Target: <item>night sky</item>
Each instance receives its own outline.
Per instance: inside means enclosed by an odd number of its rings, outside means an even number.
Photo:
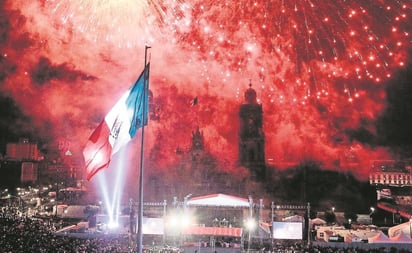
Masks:
[[[397,159],[409,155],[409,148],[412,144],[412,93],[411,0],[398,1],[380,0],[336,1],[268,1],[230,0],[226,1],[176,0],[157,1],[107,0],[39,1],[11,0],[0,2],[0,151],[4,153],[5,143],[26,136],[39,143],[42,150],[46,151],[59,140],[68,140],[73,153],[79,155],[89,136],[120,96],[138,77],[144,66],[144,46],[150,45],[149,57],[151,62],[150,87],[153,94],[157,118],[150,121],[145,135],[147,155],[157,154],[156,167],[167,171],[176,158],[176,148],[189,148],[192,132],[199,126],[204,136],[207,147],[216,158],[221,170],[231,171],[237,167],[238,107],[244,102],[243,93],[251,83],[263,105],[266,158],[273,159],[279,168],[308,159],[318,161],[327,169],[346,168],[360,178],[365,178],[370,168],[370,160]],[[198,96],[198,104],[192,107],[190,102]]]

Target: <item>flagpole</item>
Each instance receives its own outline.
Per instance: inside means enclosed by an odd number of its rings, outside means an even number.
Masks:
[[[143,167],[144,161],[144,133],[146,118],[145,120],[146,115],[143,113],[142,119],[143,125],[142,123],[141,134],[140,162],[139,177],[139,191],[138,212],[138,216],[137,247],[137,253],[143,253],[143,246],[142,242],[143,238],[142,228],[143,212],[143,171],[144,165]],[[143,112],[147,111],[146,105],[147,101],[146,101],[148,93],[148,77],[145,75],[148,75],[147,71],[144,71],[144,78],[143,101]],[[145,50],[144,69],[146,68],[147,62],[147,52],[151,47],[146,45]]]

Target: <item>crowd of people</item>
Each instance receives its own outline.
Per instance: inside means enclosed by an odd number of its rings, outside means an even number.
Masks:
[[[135,248],[130,246],[129,240],[128,236],[120,235],[81,238],[55,234],[56,228],[55,223],[27,216],[14,207],[4,207],[0,209],[0,249],[2,253],[86,253],[117,253],[136,252]],[[286,253],[330,253],[334,252],[343,253],[364,253],[368,252],[375,253],[407,253],[407,250],[392,248],[389,250],[383,248],[373,249],[343,248],[338,248],[328,245],[324,246],[314,245],[308,245],[300,243],[287,244],[287,243],[273,245],[275,246],[269,250],[262,249],[255,252]],[[205,248],[203,251],[208,252]]]
[[[409,253],[409,251],[404,249],[398,249],[394,247],[389,249],[383,247],[379,247],[371,249],[364,249],[356,247],[348,247],[340,248],[333,245],[322,245],[324,246],[316,245],[311,245],[309,246],[305,244],[300,243],[288,244],[283,243],[275,245],[271,253]]]
[[[27,216],[20,212],[17,208],[11,207],[5,207],[0,210],[0,251],[3,253],[76,253],[98,253],[133,252],[129,247],[128,239],[121,236],[100,237],[88,238],[80,238],[55,234],[55,224],[39,219],[35,219]]]

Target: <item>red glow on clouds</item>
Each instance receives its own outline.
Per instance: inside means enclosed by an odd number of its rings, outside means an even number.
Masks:
[[[21,104],[27,114],[35,116],[38,122],[51,121],[53,134],[58,138],[68,138],[75,147],[82,147],[90,134],[123,91],[129,87],[143,68],[143,51],[145,43],[150,45],[151,75],[150,80],[159,119],[151,121],[147,129],[147,145],[158,168],[166,168],[177,159],[176,147],[189,147],[192,130],[199,126],[204,135],[207,147],[219,160],[221,169],[232,170],[236,167],[237,154],[238,110],[250,80],[263,106],[266,144],[266,157],[280,166],[312,159],[320,161],[327,167],[344,167],[363,177],[368,173],[370,159],[389,159],[389,151],[357,142],[349,133],[359,128],[375,133],[374,121],[385,107],[385,85],[390,82],[391,73],[406,65],[408,52],[410,48],[411,1],[367,0],[351,1],[220,1],[180,0],[154,1],[108,0],[102,1],[84,0],[62,1],[57,0],[29,1],[9,1],[6,11],[10,18],[10,30],[2,48],[2,70],[7,77],[1,90],[10,94]],[[190,101],[195,96],[199,97],[198,106],[190,107]]]

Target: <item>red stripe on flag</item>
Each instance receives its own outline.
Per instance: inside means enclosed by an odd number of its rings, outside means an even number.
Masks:
[[[87,181],[100,170],[108,167],[111,157],[112,147],[109,142],[110,129],[108,127],[104,119],[94,131],[90,137],[83,151],[83,154],[85,158],[87,177],[86,175]]]

